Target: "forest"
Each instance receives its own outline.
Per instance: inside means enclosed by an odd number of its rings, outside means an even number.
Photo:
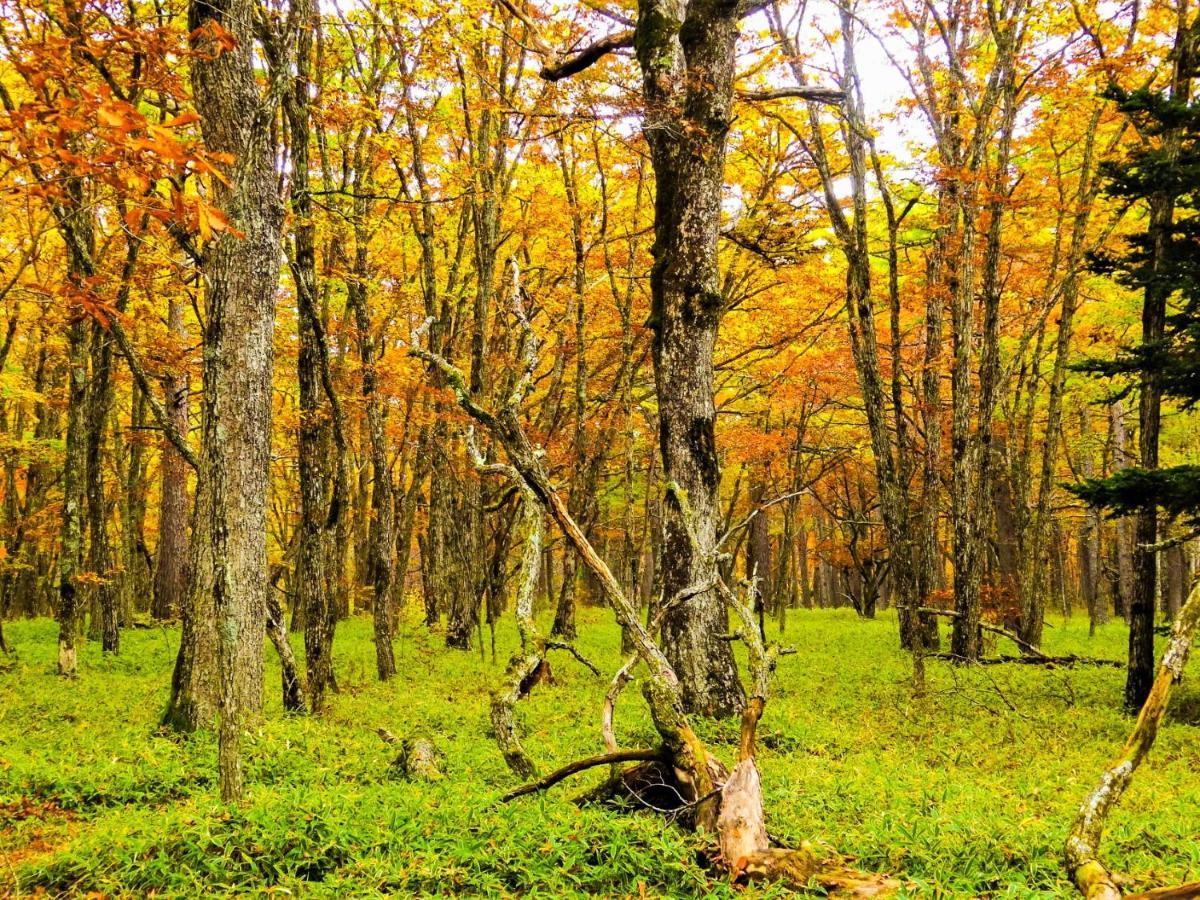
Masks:
[[[1171,0],[0,0],[0,896],[999,897],[1200,898],[1200,689],[1183,678],[1200,617],[1200,42],[1200,3]]]

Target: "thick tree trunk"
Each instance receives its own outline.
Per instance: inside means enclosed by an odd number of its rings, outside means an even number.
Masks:
[[[223,181],[213,179],[213,195],[238,234],[224,231],[205,248],[204,393],[198,516],[193,542],[204,549],[194,556],[196,582],[211,592],[212,613],[216,626],[220,690],[219,769],[222,799],[238,800],[242,798],[241,735],[262,708],[263,653],[268,585],[266,549],[266,503],[270,458],[274,307],[280,263],[283,214],[272,147],[273,104],[259,94],[255,63],[256,3],[252,0],[191,0],[188,28],[197,53],[192,63],[192,84],[207,150],[232,157]],[[223,49],[217,42],[216,28],[236,41],[234,49]]]
[[[680,679],[684,708],[697,714],[729,716],[741,708],[743,697],[730,644],[723,639],[729,627],[725,605],[714,588],[717,573],[712,551],[718,538],[720,475],[715,443],[715,408],[713,396],[713,352],[724,300],[719,287],[717,245],[727,135],[730,123],[738,23],[736,5],[705,0],[640,0],[635,46],[642,73],[646,107],[644,128],[656,177],[653,265],[651,274],[653,357],[659,412],[659,435],[667,492],[663,508],[662,591],[667,604],[679,593],[696,590],[691,597],[667,610],[662,623],[663,650]]]

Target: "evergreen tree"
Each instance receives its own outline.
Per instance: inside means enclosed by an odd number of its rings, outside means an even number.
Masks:
[[[1169,90],[1107,91],[1140,134],[1141,144],[1124,159],[1105,164],[1108,194],[1144,208],[1146,228],[1130,238],[1121,252],[1094,255],[1091,268],[1143,293],[1142,334],[1140,342],[1122,347],[1112,358],[1086,360],[1076,368],[1102,376],[1134,378],[1139,395],[1140,465],[1115,472],[1106,478],[1086,480],[1070,488],[1077,496],[1116,515],[1136,515],[1135,585],[1131,602],[1130,657],[1124,704],[1131,712],[1141,708],[1154,678],[1153,632],[1157,581],[1154,546],[1159,540],[1158,517],[1160,509],[1170,519],[1183,519],[1190,527],[1200,527],[1200,465],[1158,467],[1158,445],[1162,399],[1169,396],[1187,409],[1200,400],[1200,106],[1189,101],[1192,70],[1185,47],[1178,45],[1175,75]]]

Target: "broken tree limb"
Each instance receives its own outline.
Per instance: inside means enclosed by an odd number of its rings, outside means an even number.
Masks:
[[[521,786],[501,796],[502,802],[508,802],[519,797],[545,790],[573,775],[600,766],[624,762],[662,760],[663,755],[661,750],[649,749],[627,749],[602,754],[575,761],[537,780]]]
[[[1120,661],[1094,657],[1084,657],[1075,655],[1053,656],[1046,653],[1011,631],[981,620],[979,627],[983,630],[1005,638],[1015,644],[1022,651],[1023,657],[1002,656],[993,660],[981,659],[976,661],[981,663],[996,662],[1007,662],[1030,663],[1050,665],[1094,665],[1121,668],[1124,664]],[[917,607],[916,613],[953,618],[960,617],[957,611],[926,607]],[[960,658],[950,654],[934,654],[934,658],[955,659]]]
[[[567,78],[588,68],[604,57],[618,50],[633,47],[635,35],[634,29],[628,29],[603,38],[543,67],[539,75],[544,80],[554,82]]]
[[[1152,748],[1174,684],[1180,680],[1200,621],[1200,582],[1196,582],[1175,620],[1170,642],[1163,656],[1149,695],[1140,712],[1134,728],[1119,756],[1103,774],[1099,782],[1087,796],[1078,813],[1067,840],[1065,852],[1068,871],[1079,890],[1089,900],[1120,900],[1122,893],[1112,874],[1100,859],[1100,844],[1108,816],[1126,791],[1135,772]]]
[[[574,763],[505,795],[506,801],[545,789],[578,772],[592,767],[630,761],[661,764],[672,784],[667,785],[693,817],[697,829],[714,832],[720,845],[739,858],[722,857],[724,866],[735,875],[785,881],[804,888],[810,878],[839,885],[840,889],[864,896],[892,891],[900,885],[887,877],[858,873],[839,864],[812,863],[810,851],[770,848],[766,838],[761,790],[754,761],[752,739],[743,742],[745,754],[732,796],[729,792],[729,773],[695,733],[683,709],[681,687],[676,673],[609,567],[579,527],[546,472],[541,451],[535,448],[523,428],[520,400],[524,393],[518,388],[498,411],[485,408],[471,396],[464,374],[448,360],[419,346],[420,328],[414,334],[409,352],[442,373],[464,411],[486,428],[503,450],[525,489],[543,506],[599,583],[602,595],[648,670],[641,689],[663,747],[655,750],[617,750]],[[531,380],[536,360],[536,344],[518,291],[513,291],[512,310],[522,331],[523,384]],[[755,725],[765,703],[767,665],[763,665],[754,691],[762,696],[752,715]],[[752,632],[758,630],[748,607],[740,613],[749,616]],[[699,547],[702,552],[718,555],[718,547]],[[606,742],[614,743],[610,720]],[[616,683],[615,693],[628,676],[628,671]],[[722,809],[727,803],[734,804],[722,819]]]

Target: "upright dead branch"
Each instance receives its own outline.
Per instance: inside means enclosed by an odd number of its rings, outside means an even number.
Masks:
[[[1200,582],[1197,582],[1175,619],[1170,642],[1163,656],[1150,693],[1141,710],[1134,728],[1119,756],[1103,774],[1080,808],[1066,843],[1066,860],[1069,873],[1082,894],[1090,900],[1120,900],[1122,893],[1113,875],[1100,859],[1100,844],[1108,816],[1126,791],[1135,772],[1152,748],[1174,684],[1181,678],[1200,619]],[[1187,885],[1194,893],[1171,896],[1200,896],[1200,885]]]

